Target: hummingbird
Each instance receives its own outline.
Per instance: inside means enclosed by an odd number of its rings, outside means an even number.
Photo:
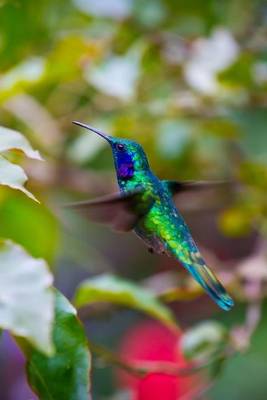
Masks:
[[[114,161],[119,189],[117,193],[90,200],[81,201],[70,205],[71,208],[78,210],[93,221],[106,224],[118,231],[125,232],[132,231],[144,241],[150,252],[165,254],[174,258],[187,270],[213,300],[224,310],[230,310],[235,303],[214,274],[208,267],[197,246],[186,223],[175,205],[174,196],[185,191],[211,186],[213,182],[184,182],[168,180],[161,180],[151,171],[147,157],[141,145],[135,141],[111,136],[93,127],[77,121],[72,122],[77,125],[95,133],[107,141],[111,147]]]

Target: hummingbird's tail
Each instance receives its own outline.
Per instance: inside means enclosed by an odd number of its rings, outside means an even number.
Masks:
[[[231,309],[234,304],[233,300],[222,285],[217,278],[206,265],[202,258],[198,258],[198,260],[192,264],[184,264],[188,270],[197,281],[204,289],[215,302],[223,309],[227,311]]]

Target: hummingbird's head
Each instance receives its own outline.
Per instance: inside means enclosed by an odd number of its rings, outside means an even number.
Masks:
[[[147,158],[142,146],[134,141],[110,136],[88,125],[79,122],[73,121],[73,123],[94,132],[105,139],[110,145],[112,149],[114,161],[118,179],[123,180],[127,180],[133,177],[135,172],[148,170],[149,166]]]

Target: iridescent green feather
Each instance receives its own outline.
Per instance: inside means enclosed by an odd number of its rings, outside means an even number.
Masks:
[[[133,177],[128,180],[122,180],[118,175],[118,181],[121,191],[126,192],[133,190],[138,187],[142,187],[144,190],[143,198],[152,197],[154,201],[149,211],[137,224],[134,231],[151,247],[161,252],[165,252],[174,257],[187,269],[204,289],[222,309],[228,310],[232,307],[234,303],[214,274],[210,271],[201,255],[199,250],[191,235],[189,230],[182,217],[176,208],[171,195],[166,184],[158,179],[150,170],[146,156],[141,147],[134,142],[124,141],[127,145],[127,151],[130,153],[133,160],[135,171]],[[116,154],[114,154],[115,164],[116,166]]]

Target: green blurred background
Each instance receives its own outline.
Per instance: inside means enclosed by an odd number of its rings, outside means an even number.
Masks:
[[[0,234],[22,244],[32,255],[45,258],[55,273],[56,284],[70,299],[76,286],[83,278],[104,272],[112,272],[139,281],[160,273],[168,275],[176,264],[163,257],[151,256],[133,235],[118,235],[103,227],[88,223],[80,217],[62,210],[61,203],[109,193],[116,188],[111,152],[106,143],[71,124],[72,119],[86,122],[111,134],[131,138],[141,143],[148,154],[153,169],[159,177],[169,179],[226,179],[234,182],[234,188],[220,195],[197,195],[181,204],[181,208],[197,240],[222,275],[238,304],[228,315],[221,313],[204,297],[186,301],[174,299],[170,304],[185,329],[200,320],[218,318],[231,328],[243,323],[248,305],[262,303],[266,294],[266,278],[265,239],[267,232],[267,110],[267,3],[263,0],[96,0],[0,0],[0,125],[21,131],[44,156],[44,163],[24,163],[30,177],[29,187],[41,199],[42,205],[35,205],[21,194],[0,189]],[[262,306],[258,328],[247,351],[226,362],[218,379],[205,398],[217,400],[266,399],[267,385],[267,320]],[[139,321],[141,315],[123,310],[115,310],[107,314],[95,315],[88,322],[88,335],[109,346],[117,345],[124,331]],[[1,348],[0,361],[1,400],[26,400],[27,393],[18,355],[7,337]],[[96,366],[93,376],[94,400],[119,399],[112,369]],[[256,299],[252,288],[259,285]],[[181,270],[179,277],[186,279]]]

